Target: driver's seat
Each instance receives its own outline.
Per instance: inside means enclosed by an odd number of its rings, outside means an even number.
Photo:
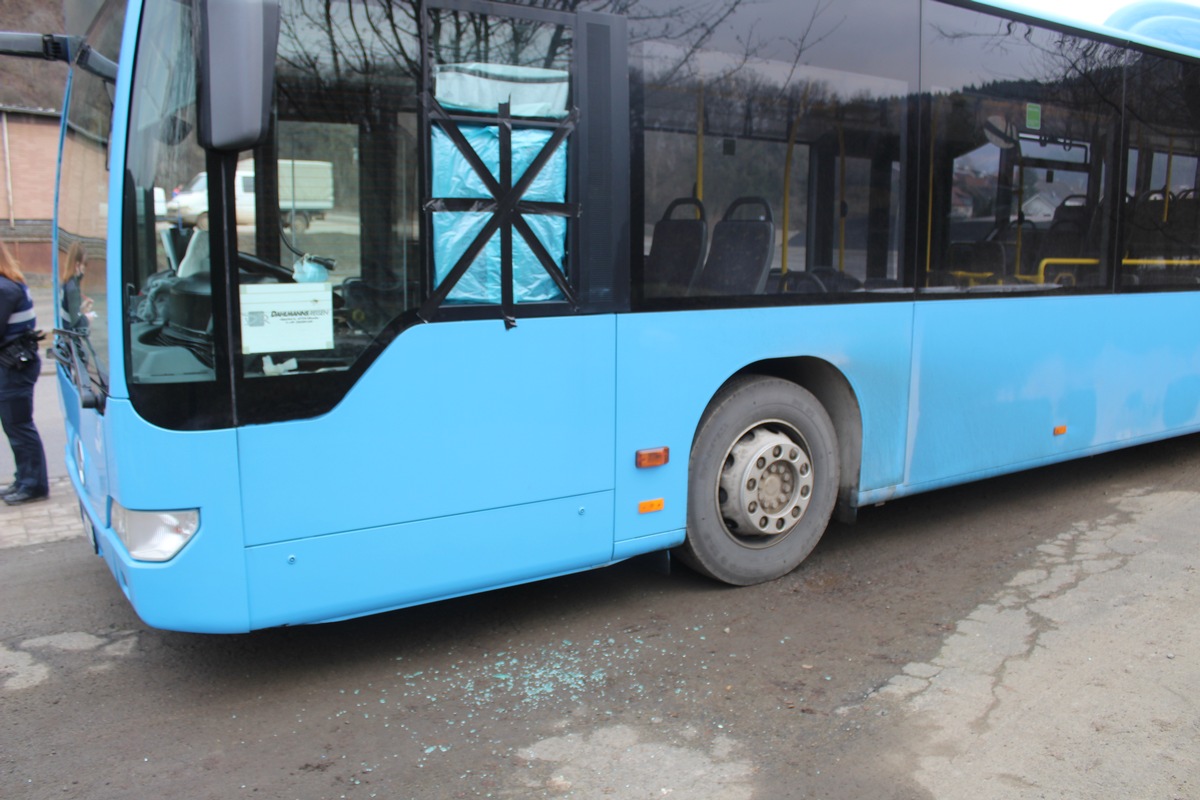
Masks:
[[[210,247],[208,231],[196,228],[193,232],[183,259],[180,263],[177,273],[179,278],[185,278],[203,272],[208,272],[210,268]]]

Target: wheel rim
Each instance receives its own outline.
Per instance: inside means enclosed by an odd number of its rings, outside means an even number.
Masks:
[[[770,547],[785,537],[803,518],[813,495],[815,473],[807,444],[798,431],[783,421],[773,420],[756,424],[737,438],[727,452],[718,480],[716,499],[727,534],[741,545],[751,547]]]

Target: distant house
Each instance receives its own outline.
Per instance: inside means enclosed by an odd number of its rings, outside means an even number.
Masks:
[[[973,195],[960,186],[956,185],[952,187],[951,206],[951,217],[955,219],[972,219],[975,215],[975,203]]]
[[[1042,191],[1034,195],[1023,203],[1022,210],[1025,219],[1034,222],[1048,221],[1052,219],[1055,211],[1061,202],[1057,194]]]

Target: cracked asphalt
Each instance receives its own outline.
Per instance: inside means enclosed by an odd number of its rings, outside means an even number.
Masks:
[[[648,561],[344,623],[219,637],[164,633],[143,626],[81,536],[0,547],[0,796],[7,798],[559,798],[872,799],[1200,798],[1200,633],[1195,622],[1200,508],[1200,438],[1190,437],[902,500],[864,511],[856,526],[835,526],[801,569],[772,584],[735,590]]]

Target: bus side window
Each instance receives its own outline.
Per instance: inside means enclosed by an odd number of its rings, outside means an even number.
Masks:
[[[1104,288],[1111,273],[1109,214],[1118,173],[1112,143],[1120,137],[1119,107],[1124,90],[1119,66],[1125,59],[1121,48],[1027,24],[999,25],[991,15],[936,3],[925,3],[927,37],[922,84],[940,88],[925,97],[932,137],[926,160],[930,190],[923,287],[933,292],[1019,293]]]
[[[1200,161],[1194,145],[1200,132],[1194,88],[1200,71],[1192,65],[1141,52],[1129,61],[1127,102],[1131,121],[1126,155],[1125,200],[1122,211],[1122,249],[1120,265],[1120,285],[1135,290],[1194,289],[1200,286],[1200,235],[1198,227],[1196,189],[1200,172]]]

